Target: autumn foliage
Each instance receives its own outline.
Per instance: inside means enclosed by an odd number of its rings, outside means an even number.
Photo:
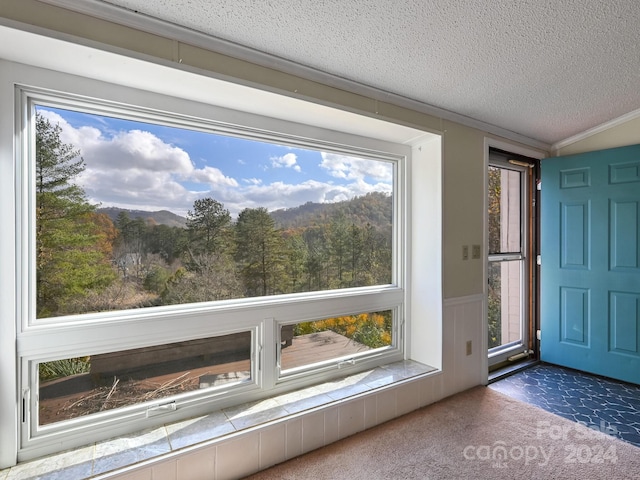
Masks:
[[[365,313],[336,317],[320,320],[308,322],[304,322],[297,325],[295,331],[295,335],[302,335],[321,332],[329,330],[337,333],[357,342],[372,348],[378,348],[392,345],[391,330],[392,321],[391,312],[387,312]]]

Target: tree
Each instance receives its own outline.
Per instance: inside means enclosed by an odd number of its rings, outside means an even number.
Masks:
[[[172,227],[163,224],[159,224],[148,229],[147,244],[148,248],[151,253],[158,254],[162,258],[170,265],[179,257],[182,251],[186,248],[187,242],[187,233],[185,229],[178,227]]]
[[[285,266],[290,286],[287,290],[287,293],[293,293],[302,291],[305,287],[305,266],[308,256],[308,251],[306,243],[299,233],[289,234],[285,236],[287,260]]]
[[[307,289],[309,291],[329,289],[329,276],[327,275],[329,262],[329,250],[325,225],[314,225],[305,229],[302,236],[307,247],[307,253],[305,264],[305,271],[307,275],[308,284]]]
[[[85,165],[79,151],[69,144],[63,143],[60,137],[62,131],[59,125],[53,125],[41,115],[36,114],[36,281],[37,315],[41,317],[65,314],[65,305],[75,298],[86,295],[88,291],[105,288],[112,283],[115,277],[110,260],[111,246],[115,233],[112,222],[105,215],[96,215],[94,207],[87,200],[83,189],[73,181],[84,171]]]
[[[275,227],[274,221],[264,207],[255,209],[247,208],[240,212],[236,225],[236,258],[245,287],[247,296],[269,295],[285,291],[287,282],[285,268],[286,260],[284,242],[281,234]]]
[[[146,257],[148,252],[147,243],[148,231],[149,229],[143,219],[139,217],[131,219],[126,211],[121,211],[116,220],[116,226],[119,232],[115,254],[115,261],[124,278],[142,279],[147,273]]]
[[[231,251],[231,216],[223,204],[211,198],[203,198],[195,201],[187,216],[187,238],[185,243],[178,229],[174,229],[171,241],[162,241],[156,242],[174,253],[183,244],[186,269],[180,268],[166,281],[166,287],[162,294],[163,301],[167,304],[189,303],[236,298],[241,294]],[[168,232],[159,225],[156,229]]]
[[[187,216],[187,229],[189,233],[190,247],[192,253],[207,253],[220,252],[227,247],[227,236],[231,223],[231,217],[229,211],[225,209],[223,204],[214,199],[207,197],[208,198],[199,199],[194,202],[193,211],[189,210]]]
[[[362,229],[353,223],[349,229],[349,245],[351,277],[351,286],[360,286],[359,281],[360,265],[363,252],[363,240]]]
[[[329,241],[329,248],[333,265],[333,269],[334,287],[339,288],[345,286],[344,272],[349,260],[348,245],[349,247],[349,232],[344,212],[338,212],[332,219],[330,224],[328,233]]]
[[[62,130],[59,125],[53,125],[45,118],[36,113],[36,198],[37,208],[48,221],[66,217],[70,215],[78,216],[93,211],[93,207],[87,203],[83,189],[71,181],[85,170],[84,160],[80,155],[79,150],[75,150],[73,145],[63,143],[60,137]],[[41,224],[40,229],[45,228]]]

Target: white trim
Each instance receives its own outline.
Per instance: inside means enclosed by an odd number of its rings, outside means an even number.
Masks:
[[[412,160],[408,166],[405,179],[408,185],[408,207],[406,211],[406,244],[411,260],[406,264],[407,296],[405,315],[412,320],[405,325],[405,342],[407,349],[408,358],[442,369],[443,335],[443,296],[442,292],[443,278],[443,224],[442,220],[443,204],[443,140],[439,137],[413,146]]]
[[[42,2],[115,23],[173,40],[205,49],[295,76],[401,107],[477,129],[537,148],[549,150],[550,144],[476,119],[397,94],[354,81],[251,48],[136,12],[96,0],[85,0],[81,2],[74,0],[41,0]]]
[[[485,153],[485,166],[488,166],[488,156],[489,148],[494,148],[506,151],[512,153],[536,159],[541,159],[546,158],[547,154],[539,151],[506,142],[489,137],[485,137],[484,145]]]
[[[17,383],[16,337],[17,331],[16,322],[11,320],[19,315],[16,299],[17,286],[15,278],[16,270],[12,261],[7,261],[0,270],[0,313],[0,328],[3,332],[0,336],[0,378],[3,382],[0,391],[0,468],[16,463],[18,433],[20,413],[20,395],[14,387]],[[5,232],[15,232],[16,225],[15,199],[11,191],[16,172],[12,158],[14,147],[14,126],[15,118],[14,111],[18,104],[3,96],[0,91],[1,102],[7,114],[0,113],[0,191],[0,222]],[[16,258],[17,246],[14,235],[0,235],[0,255],[7,260]],[[6,69],[0,67],[0,86],[11,82],[11,73]],[[4,192],[5,187],[10,190]]]
[[[551,151],[556,152],[561,149],[570,145],[586,139],[590,137],[640,117],[640,109],[637,109],[621,116],[584,131],[560,141],[556,142],[549,147]]]

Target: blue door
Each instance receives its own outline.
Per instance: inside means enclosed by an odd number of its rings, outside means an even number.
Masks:
[[[548,362],[634,383],[640,383],[640,145],[631,146],[542,160],[541,231],[541,306],[540,310],[541,360]]]

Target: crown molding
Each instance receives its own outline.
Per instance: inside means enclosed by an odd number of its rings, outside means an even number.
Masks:
[[[640,109],[638,109],[628,113],[599,125],[557,142],[551,145],[552,152],[556,152],[565,147],[605,131],[640,117]]]

